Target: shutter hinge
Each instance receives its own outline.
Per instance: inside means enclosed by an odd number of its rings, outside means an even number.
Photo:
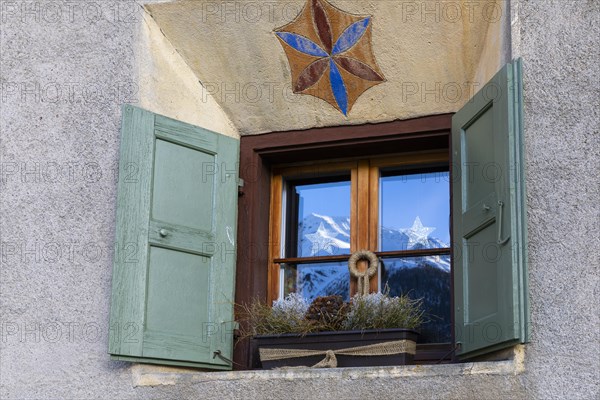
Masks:
[[[238,196],[242,196],[244,194],[243,190],[245,181],[241,178],[239,178],[238,181]]]
[[[449,356],[457,351],[460,351],[462,346],[462,343],[460,342],[456,342],[455,346],[447,353],[435,363],[438,364],[439,364]]]
[[[217,350],[213,352],[213,357],[211,358],[216,359],[214,358],[218,357],[223,360],[230,364],[233,364],[233,361],[229,359],[222,355],[222,354],[221,350]]]

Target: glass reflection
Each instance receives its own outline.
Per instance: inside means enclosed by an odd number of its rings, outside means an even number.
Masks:
[[[283,297],[291,293],[299,293],[310,302],[319,296],[338,295],[342,296],[345,301],[349,301],[349,275],[347,263],[323,263],[291,265],[283,265],[284,289]]]
[[[449,221],[450,210],[449,187],[449,174],[447,170],[438,172],[414,173],[413,174],[383,173],[380,179],[380,206],[379,235],[380,251],[386,251],[425,249],[449,247],[450,240]]]
[[[407,295],[414,299],[422,298],[427,323],[423,325],[421,329],[420,342],[427,343],[442,343],[451,341],[450,266],[450,255],[433,256],[398,258],[388,258],[383,260],[382,267],[382,287],[389,290],[391,296]]]
[[[291,184],[288,193],[288,224],[286,246],[289,252],[286,257],[307,257],[336,255],[350,253],[350,204],[351,184],[349,180],[341,180],[336,177],[337,181],[305,184]]]

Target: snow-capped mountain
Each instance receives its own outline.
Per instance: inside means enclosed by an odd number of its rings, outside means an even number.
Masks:
[[[329,255],[346,254],[350,252],[350,217],[333,217],[325,216],[313,213],[309,216],[299,223],[298,232],[299,243],[298,256],[303,257],[325,256]]]
[[[341,254],[348,254],[350,250],[350,217],[335,217],[325,216],[313,213],[299,223],[299,243],[298,256],[302,257],[313,256],[323,256]],[[395,250],[408,250],[442,248],[449,247],[449,244],[429,235],[435,228],[424,227],[417,216],[411,228],[400,229],[381,227],[381,247],[382,251]],[[440,267],[449,270],[445,265]]]
[[[350,219],[346,217],[331,217],[312,213],[299,224],[299,241],[298,256],[304,257],[346,254],[350,253]],[[343,262],[324,265],[298,265],[297,283],[304,296],[311,299],[321,295],[339,294],[348,299],[349,292],[347,264]],[[404,229],[382,228],[381,244],[383,250],[406,250],[449,247],[446,243],[429,235],[434,229],[423,226],[418,216],[412,227]],[[449,273],[450,269],[450,261],[449,256],[428,256],[423,257],[404,259],[394,259],[384,263],[383,284],[394,276],[399,270],[407,268],[420,268],[429,267]]]
[[[407,294],[413,298],[422,298],[425,311],[430,321],[421,328],[421,342],[446,342],[450,340],[450,255],[404,258],[395,258],[385,259],[381,266],[381,283],[388,288],[392,296]],[[316,214],[312,214],[304,219],[299,225],[298,237],[299,241],[298,256],[302,257],[350,254],[350,221],[348,217],[333,217]],[[340,294],[347,302],[349,298],[349,274],[346,262],[321,264],[298,264],[296,279],[297,287],[304,297],[311,301],[318,296]],[[450,246],[432,235],[434,228],[424,226],[417,216],[411,228],[399,229],[385,227],[381,229],[381,247],[383,251],[445,248]]]

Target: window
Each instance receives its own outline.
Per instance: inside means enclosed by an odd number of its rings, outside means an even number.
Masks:
[[[437,276],[432,280],[439,284],[430,301],[446,310],[449,286],[454,325],[448,335],[448,315],[440,315],[439,326],[430,328],[429,342],[449,341],[457,344],[456,357],[464,360],[528,340],[525,197],[523,176],[522,135],[521,61],[507,65],[455,115],[440,115],[374,125],[346,126],[248,136],[239,141],[130,106],[123,107],[120,171],[118,186],[116,243],[113,271],[109,350],[113,359],[226,370],[236,365],[250,366],[249,349],[244,345],[233,347],[233,303],[257,298],[273,299],[280,291],[302,290],[315,293],[307,284],[311,272],[326,270],[339,277],[336,291],[353,293],[353,286],[343,276],[348,254],[357,248],[376,249],[383,262],[377,278],[370,282],[372,291],[388,282],[392,291],[421,290],[432,287],[408,276],[397,277],[403,266],[441,265],[434,273],[440,275],[452,255],[450,282]],[[436,361],[448,350],[426,342],[415,358],[421,362]],[[336,200],[338,215],[327,215],[331,209],[317,200],[324,197]],[[450,177],[450,221],[445,221],[449,206],[443,177]],[[402,188],[424,178],[419,194]],[[305,240],[305,224],[316,228],[315,235]],[[331,233],[324,217],[329,217],[340,228]],[[138,179],[128,179],[132,170],[139,171]],[[446,246],[450,228],[452,246]],[[434,227],[439,236],[428,235]],[[423,197],[435,201],[425,205]]]
[[[269,299],[281,298],[292,292],[300,293],[310,301],[319,296],[340,294],[347,302],[356,291],[355,281],[350,278],[346,263],[352,252],[362,249],[372,250],[381,260],[378,273],[371,281],[371,291],[390,291],[391,295],[407,295],[414,298],[424,298],[424,307],[430,320],[423,328],[422,341],[429,343],[451,342],[450,231],[450,190],[448,150],[421,153],[413,153],[300,166],[273,167],[271,207],[271,282],[278,282],[276,289],[269,295]],[[439,235],[429,235],[436,229]]]
[[[424,167],[417,169],[381,169],[379,183],[380,196],[378,234],[378,247],[382,254],[380,283],[389,289],[391,295],[401,295],[406,294],[414,298],[422,298],[428,322],[422,327],[420,341],[427,343],[445,343],[451,341],[451,300],[450,219],[450,185],[448,165],[440,167]]]
[[[451,186],[451,214],[453,272],[450,278],[452,311],[454,318],[451,343],[456,343],[456,358],[465,359],[527,341],[528,335],[524,185],[522,170],[521,103],[520,61],[508,64],[456,115],[440,115],[405,121],[352,127],[348,126],[296,132],[284,132],[241,138],[241,164],[250,167],[241,175],[252,183],[245,186],[241,200],[240,233],[237,297],[239,301],[249,300],[256,295],[272,300],[279,287],[279,279],[273,279],[280,271],[276,265],[282,249],[272,250],[282,242],[273,242],[273,229],[269,227],[270,203],[272,169],[274,165],[297,163],[321,164],[334,156],[339,159],[402,153],[445,151],[450,147],[449,175]],[[436,348],[432,345],[424,351],[418,350],[416,358],[421,362],[436,361],[447,352],[447,348]],[[236,359],[246,364],[250,353],[243,347],[237,347]],[[471,200],[463,199],[463,193],[471,194]],[[506,241],[507,235],[511,237],[509,246]],[[260,237],[271,239],[260,242]],[[363,231],[356,236],[368,235]],[[264,265],[270,266],[268,273]]]
[[[279,297],[283,297],[292,292],[300,293],[306,298],[311,300],[324,293],[342,295],[347,301],[350,291],[347,268],[343,261],[330,256],[344,254],[350,252],[351,198],[351,180],[349,175],[342,171],[339,175],[329,174],[316,178],[283,179],[282,204],[281,234],[284,246],[280,255],[283,259],[276,262],[280,265],[279,274],[280,280]],[[277,220],[272,223],[279,225]],[[282,180],[279,176],[274,179]]]

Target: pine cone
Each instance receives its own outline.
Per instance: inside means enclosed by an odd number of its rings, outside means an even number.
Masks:
[[[344,320],[348,307],[344,302],[342,297],[337,295],[333,295],[331,296],[324,296],[315,298],[311,304],[305,316],[307,320],[316,325],[319,330],[338,330],[341,326]]]

